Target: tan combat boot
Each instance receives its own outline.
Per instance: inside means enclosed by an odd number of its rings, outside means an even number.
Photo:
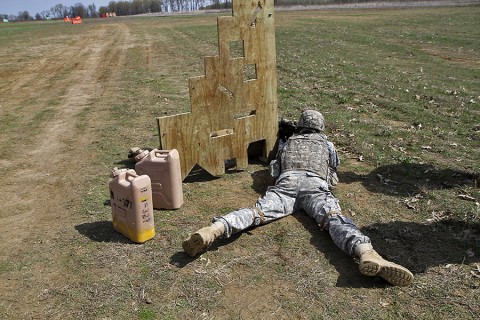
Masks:
[[[187,254],[193,257],[199,252],[203,251],[217,239],[223,235],[225,227],[222,222],[214,222],[211,226],[203,228],[194,233],[187,239],[182,243],[182,247]]]
[[[393,285],[398,286],[408,286],[413,282],[414,276],[409,270],[397,264],[391,262],[384,259],[375,251],[370,243],[361,243],[355,249],[355,253],[360,259],[359,269],[362,274],[369,276],[379,275],[380,276]]]

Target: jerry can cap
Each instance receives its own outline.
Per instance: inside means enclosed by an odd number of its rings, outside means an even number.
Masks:
[[[142,160],[149,155],[150,152],[147,150],[141,150],[143,151],[139,153],[139,154],[135,156],[135,161],[138,162]]]
[[[123,168],[125,169],[119,169],[116,167],[114,167],[111,172],[110,177],[113,178],[117,177],[120,173],[125,172],[129,169]]]

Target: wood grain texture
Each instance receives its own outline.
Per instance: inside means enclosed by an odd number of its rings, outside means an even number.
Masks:
[[[195,165],[199,165],[212,175],[222,175],[225,171],[224,160],[236,158],[238,169],[245,169],[248,164],[247,150],[250,143],[264,140],[263,157],[268,158],[275,145],[278,123],[274,17],[273,0],[234,0],[232,16],[218,17],[217,22],[219,55],[204,58],[205,75],[189,78],[189,87],[191,112],[177,115],[157,118],[161,150],[177,149],[180,155],[182,180],[186,177]]]

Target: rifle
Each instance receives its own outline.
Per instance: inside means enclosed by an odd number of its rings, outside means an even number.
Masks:
[[[288,139],[288,138],[294,134],[297,130],[296,122],[286,119],[282,119],[279,121],[278,138],[279,139],[280,139],[285,143]]]

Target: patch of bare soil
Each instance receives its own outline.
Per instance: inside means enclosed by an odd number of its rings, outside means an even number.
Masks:
[[[129,34],[128,28],[120,23],[100,26],[81,34],[67,47],[58,42],[43,48],[33,45],[27,48],[32,52],[25,55],[30,57],[23,68],[11,68],[8,74],[1,74],[3,85],[0,89],[3,113],[20,114],[29,124],[31,115],[40,114],[48,110],[48,116],[42,119],[41,127],[36,131],[29,130],[28,126],[23,128],[20,136],[28,139],[17,140],[9,153],[12,157],[2,160],[2,167],[9,173],[2,177],[2,205],[0,211],[0,240],[3,260],[11,262],[1,266],[11,272],[0,273],[2,288],[2,301],[0,308],[6,314],[29,314],[28,305],[42,294],[42,287],[51,282],[62,282],[62,278],[70,277],[59,262],[68,254],[59,245],[74,235],[75,216],[71,213],[72,208],[81,207],[78,182],[82,180],[82,169],[94,153],[88,146],[94,138],[93,131],[79,123],[81,113],[107,94],[112,76],[106,79],[105,74],[114,75],[121,64]],[[101,125],[103,115],[100,110],[90,126]],[[31,99],[27,107],[21,108],[24,99]],[[22,310],[10,310],[11,305]],[[42,306],[31,306],[36,310]],[[25,293],[19,296],[19,290]],[[42,56],[38,60],[34,56]]]

